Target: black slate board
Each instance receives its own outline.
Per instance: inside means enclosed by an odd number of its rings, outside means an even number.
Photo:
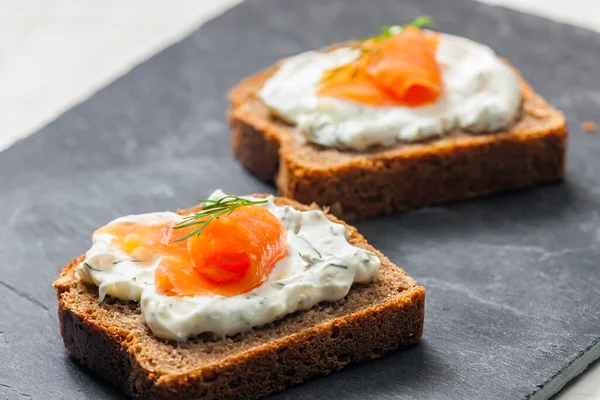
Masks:
[[[227,104],[223,93],[242,77],[293,53],[374,32],[380,25],[405,22],[420,14],[432,14],[441,30],[470,37],[490,45],[513,62],[540,93],[565,112],[570,121],[568,179],[565,183],[362,222],[357,225],[368,239],[427,288],[426,325],[422,344],[410,350],[305,384],[273,398],[424,399],[466,398],[507,399],[548,397],[600,355],[600,282],[598,262],[600,255],[600,159],[600,137],[581,132],[579,122],[597,118],[600,101],[600,36],[592,32],[511,11],[464,0],[368,0],[249,0],[133,70],[24,141],[0,154],[0,399],[68,399],[122,397],[114,388],[68,359],[59,336],[54,293],[50,285],[62,265],[88,248],[92,230],[119,215],[189,206],[215,188],[238,193],[274,190],[252,178],[232,158],[229,147],[229,132],[224,115]]]

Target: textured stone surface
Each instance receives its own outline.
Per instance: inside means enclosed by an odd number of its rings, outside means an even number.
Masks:
[[[54,292],[50,285],[61,266],[88,248],[92,231],[112,218],[128,213],[188,207],[218,186],[229,192],[273,191],[246,174],[231,158],[224,92],[242,77],[286,55],[375,31],[379,25],[404,22],[419,14],[433,14],[441,30],[474,38],[490,45],[517,66],[538,91],[566,113],[571,125],[567,183],[362,222],[358,226],[371,242],[420,281],[429,290],[423,343],[410,350],[299,386],[275,398],[428,398],[524,398],[544,393],[539,388],[560,387],[571,370],[600,348],[600,273],[600,215],[599,136],[582,132],[578,125],[585,119],[596,119],[600,101],[600,80],[595,72],[600,61],[600,37],[595,33],[507,10],[462,0],[363,1],[359,0],[251,0],[201,28],[190,37],[164,51],[44,128],[43,132],[18,143],[0,156],[0,299],[0,397],[53,399],[120,398],[117,391],[67,359],[58,332]]]

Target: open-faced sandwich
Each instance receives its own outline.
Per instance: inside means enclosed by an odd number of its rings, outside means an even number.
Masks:
[[[432,21],[423,16],[410,25],[384,28],[381,35],[337,45],[321,51],[309,51],[283,60],[274,66],[245,79],[231,91],[229,117],[233,132],[233,147],[235,155],[247,169],[265,181],[275,181],[281,195],[303,202],[329,206],[334,214],[347,220],[478,196],[563,179],[567,125],[564,116],[533,91],[516,70],[487,46],[462,37],[421,29]]]
[[[193,399],[258,398],[301,382],[309,377],[327,374],[350,363],[379,357],[389,351],[417,343],[422,335],[425,291],[373,247],[352,227],[314,206],[304,206],[292,200],[264,195],[237,197],[217,191],[198,207],[173,213],[163,212],[126,216],[113,221],[93,233],[93,244],[86,254],[67,264],[54,284],[58,295],[60,327],[64,342],[72,357],[120,387],[132,397],[147,399]]]

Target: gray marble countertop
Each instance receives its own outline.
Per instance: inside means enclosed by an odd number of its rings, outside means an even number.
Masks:
[[[199,25],[238,3],[240,0],[215,0],[211,1],[175,0],[167,3],[153,0],[131,0],[126,3],[114,0],[56,1],[30,0],[20,1],[0,0],[0,96],[0,152],[18,140],[24,138],[132,67],[185,35]],[[600,31],[600,3],[587,0],[484,0],[488,2],[514,8]],[[554,397],[561,400],[579,400],[600,398],[600,363],[596,362],[591,368]]]

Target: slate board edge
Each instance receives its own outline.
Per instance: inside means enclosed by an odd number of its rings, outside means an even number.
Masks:
[[[533,393],[529,398],[531,400],[543,400],[551,397],[559,392],[574,379],[587,370],[594,362],[598,362],[600,359],[600,339],[596,339],[589,348],[585,350],[575,359],[565,366],[565,368],[552,377],[540,387],[540,389]]]

